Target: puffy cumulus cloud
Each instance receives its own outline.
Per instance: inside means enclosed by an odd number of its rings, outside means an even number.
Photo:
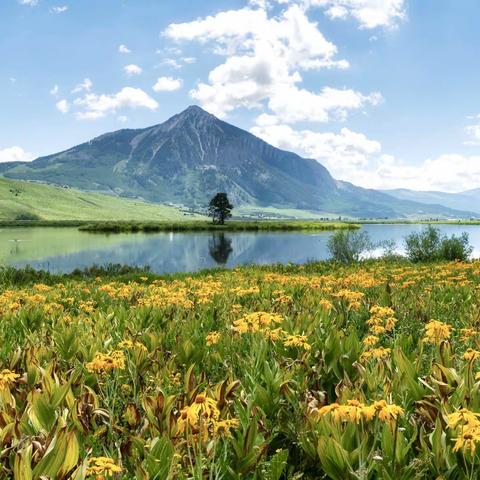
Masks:
[[[38,5],[38,0],[18,0],[18,1],[21,5],[34,6]]]
[[[350,17],[354,18],[360,24],[361,28],[370,29],[381,27],[394,28],[406,15],[406,0],[305,0],[303,3],[307,6],[314,6],[323,7],[327,15],[333,19],[344,19]]]
[[[274,118],[262,115],[257,120],[257,125],[251,129],[251,133],[263,139],[267,142],[279,148],[290,151],[294,151],[302,156],[315,159],[327,167],[335,178],[346,180],[355,180],[353,172],[357,173],[361,170],[368,169],[372,158],[380,154],[382,146],[378,141],[368,139],[364,134],[354,132],[346,128],[342,128],[338,134],[329,132],[316,132],[309,130],[295,130],[288,125],[280,124],[272,124]]]
[[[262,114],[256,120],[256,125],[250,132],[279,148],[295,152],[304,157],[315,159],[327,167],[335,178],[351,182],[366,188],[384,189],[399,188],[407,188],[415,190],[436,190],[450,192],[457,192],[477,188],[480,183],[480,156],[465,156],[457,154],[445,154],[414,165],[403,162],[388,154],[383,154],[381,144],[360,133],[354,132],[347,128],[342,128],[339,133],[325,132],[317,132],[309,130],[295,130],[291,126],[277,123],[277,118],[267,114]]]
[[[143,71],[143,69],[139,66],[135,64],[129,64],[124,67],[124,71],[129,75],[140,75]]]
[[[0,163],[19,161],[29,161],[33,160],[34,156],[27,152],[22,148],[17,146],[14,146],[3,149],[0,149]]]
[[[379,104],[382,100],[381,94],[377,92],[369,95],[365,95],[351,89],[337,89],[326,87],[322,89],[319,93],[315,93],[308,90],[289,86],[280,86],[270,98],[268,106],[283,122],[292,123],[303,121],[327,122],[333,117],[343,120],[347,117],[349,111],[354,110],[358,110],[368,104],[375,105]]]
[[[185,23],[169,25],[163,34],[174,41],[196,41],[203,44],[211,43],[215,53],[226,57],[225,61],[209,72],[208,83],[202,81],[190,92],[192,97],[214,114],[223,117],[238,107],[259,108],[265,105],[283,122],[314,121],[327,122],[333,114],[344,118],[349,111],[361,108],[367,104],[377,104],[381,97],[377,93],[365,95],[353,90],[326,88],[314,93],[301,87],[302,77],[301,72],[329,68],[348,68],[348,61],[337,58],[337,47],[325,38],[318,28],[317,24],[309,19],[304,8],[297,4],[288,4],[278,16],[269,16],[264,2],[254,2],[257,8],[250,7],[227,11]]]
[[[66,99],[62,99],[56,103],[56,107],[60,112],[64,114],[68,113],[70,109],[70,105],[68,101]]]
[[[57,96],[59,92],[59,86],[56,84],[55,84],[50,91],[50,94],[53,96]]]
[[[160,92],[164,91],[169,92],[178,90],[182,87],[183,83],[182,79],[176,79],[172,77],[159,77],[157,81],[153,87],[153,91]]]
[[[85,78],[84,81],[76,85],[74,89],[73,88],[72,93],[79,93],[83,91],[87,91],[87,92],[91,90],[93,86],[93,82],[88,78]]]
[[[118,47],[118,52],[123,54],[127,54],[131,53],[131,51],[126,45],[122,44]]]
[[[145,108],[149,110],[156,110],[158,107],[158,103],[144,91],[138,88],[126,87],[117,93],[109,95],[105,94],[100,95],[93,93],[88,93],[81,97],[74,100],[74,105],[82,110],[76,112],[77,118],[85,120],[93,120],[104,117],[108,114],[117,112],[120,109],[125,107],[132,108]]]

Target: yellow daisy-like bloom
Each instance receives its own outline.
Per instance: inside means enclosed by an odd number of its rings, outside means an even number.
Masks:
[[[87,363],[86,367],[88,371],[93,373],[96,372],[105,373],[115,369],[125,369],[125,354],[121,351],[115,351],[110,354],[105,354],[98,352],[95,355],[92,361]]]
[[[452,326],[436,320],[432,320],[426,324],[425,332],[424,341],[428,343],[437,344],[449,339],[450,337]]]
[[[461,435],[455,439],[455,444],[452,451],[456,452],[461,450],[464,452],[469,451],[473,457],[475,453],[476,449],[476,444],[480,442],[480,425],[474,425],[472,426],[468,426],[462,430]]]
[[[199,430],[208,430],[211,425],[219,420],[220,413],[217,405],[217,401],[209,397],[205,394],[198,394],[193,404],[186,406],[181,410],[180,414],[179,423],[180,431],[185,431],[189,426],[195,434]]]
[[[252,332],[258,332],[263,330],[273,324],[279,324],[283,322],[283,318],[281,315],[264,312],[255,312],[244,315],[241,319],[235,321],[234,324],[233,330],[238,333],[242,334]]]
[[[378,413],[378,418],[385,423],[389,423],[398,419],[399,417],[404,415],[404,409],[401,407],[394,404],[386,404]]]
[[[218,343],[220,338],[220,333],[216,331],[211,331],[213,332],[208,333],[206,337],[206,344],[209,346],[214,345]]]
[[[447,416],[447,424],[450,429],[454,429],[460,425],[476,425],[480,423],[480,414],[471,411],[465,408],[463,408]]]
[[[461,339],[463,341],[467,341],[478,334],[477,330],[473,328],[464,328],[460,330],[461,334],[460,340]]]
[[[373,358],[379,360],[385,360],[389,358],[391,353],[391,349],[390,348],[378,347],[379,348],[370,349],[363,352],[360,358],[361,361],[369,360]]]
[[[6,369],[5,369],[1,371],[0,372],[0,389],[3,389],[15,383],[20,376],[20,375],[10,370]]]
[[[122,468],[115,464],[114,460],[108,457],[91,457],[88,462],[88,467],[86,472],[87,476],[97,475],[96,479],[100,479],[104,477],[101,476],[110,476],[122,472]]]
[[[307,341],[307,336],[303,335],[288,335],[284,341],[284,346],[287,347],[292,346],[300,348],[302,348],[307,351],[311,350],[311,346]]]
[[[374,335],[369,335],[363,339],[363,344],[366,346],[372,346],[378,343],[379,339],[379,337]]]
[[[329,300],[323,299],[319,301],[319,304],[320,308],[324,310],[329,311],[333,308],[333,304]]]
[[[480,357],[480,351],[470,348],[468,348],[464,354],[463,358],[467,361],[469,362],[472,361],[472,362],[476,360],[476,359]]]
[[[229,419],[225,420],[221,420],[213,423],[214,431],[214,435],[219,436],[227,437],[231,436],[231,430],[238,427],[239,423],[238,419]]]

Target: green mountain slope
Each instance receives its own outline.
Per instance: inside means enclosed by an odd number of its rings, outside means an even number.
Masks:
[[[438,205],[427,205],[411,201],[398,199],[377,191],[360,188],[348,183],[335,180],[324,166],[314,160],[303,158],[293,153],[277,149],[246,131],[222,121],[198,107],[193,106],[159,125],[139,130],[126,129],[106,134],[65,151],[22,164],[16,163],[1,165],[0,170],[8,178],[40,181],[62,185],[69,185],[79,189],[135,198],[155,202],[169,202],[195,207],[204,207],[216,192],[226,191],[235,206],[249,205],[261,208],[269,207],[291,210],[306,210],[322,214],[377,218],[434,217],[452,218],[473,216],[468,212],[460,212]]]
[[[181,211],[173,207],[146,203],[141,201],[126,199],[95,193],[88,193],[73,189],[0,178],[0,220],[14,220],[21,217],[34,215],[43,220],[130,220],[146,221],[177,220],[195,218],[190,216],[186,217]]]

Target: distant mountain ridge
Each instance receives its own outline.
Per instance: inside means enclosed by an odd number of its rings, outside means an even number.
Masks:
[[[382,190],[382,192],[402,200],[406,200],[418,202],[426,204],[440,204],[451,209],[471,211],[480,216],[480,188],[457,193],[449,193],[437,191],[417,191],[405,189]]]
[[[59,153],[40,158],[29,163],[2,164],[0,170],[6,178],[41,181],[55,184],[72,186],[83,190],[94,191],[164,203],[169,202],[194,207],[205,206],[217,191],[226,191],[235,205],[269,206],[307,210],[333,215],[357,217],[394,218],[427,216],[454,217],[468,217],[474,215],[469,211],[458,211],[438,205],[427,205],[394,197],[378,191],[360,188],[348,183],[335,180],[319,162],[273,147],[250,133],[220,120],[196,106],[192,106],[163,123],[144,129],[127,129],[105,134],[85,143]]]

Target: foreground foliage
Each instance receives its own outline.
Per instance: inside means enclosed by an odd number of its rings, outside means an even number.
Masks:
[[[0,299],[0,478],[33,479],[47,478],[232,479],[415,479],[425,478],[470,479],[479,477],[480,407],[480,332],[479,328],[480,262],[437,264],[425,266],[377,261],[346,267],[325,263],[296,267],[248,268],[167,279],[156,278],[149,273],[133,275],[132,280],[101,277],[94,279],[40,277],[32,284],[26,275],[5,276]],[[25,282],[15,287],[6,282],[15,278]]]

